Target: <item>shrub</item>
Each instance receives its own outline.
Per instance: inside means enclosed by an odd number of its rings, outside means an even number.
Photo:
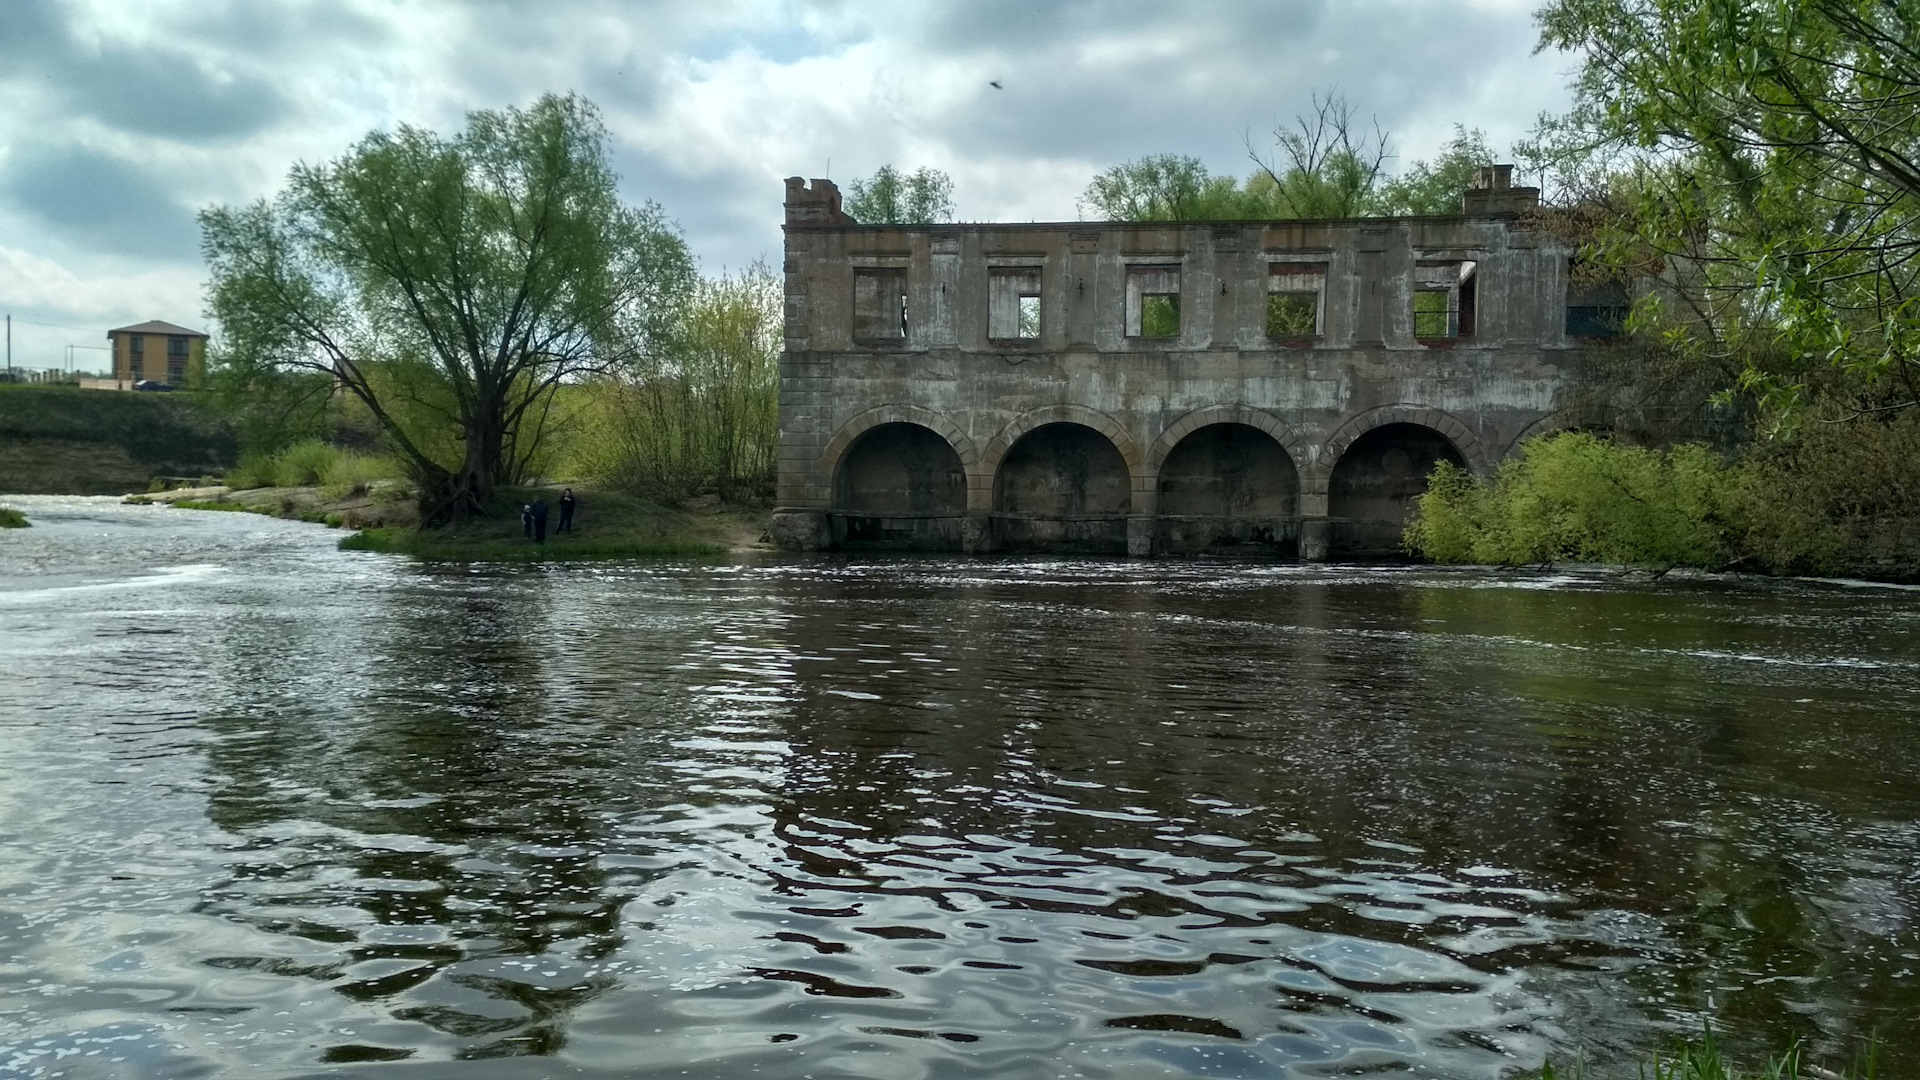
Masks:
[[[1759,563],[1782,572],[1920,577],[1920,408],[1890,414],[1853,416],[1817,411],[1792,441],[1756,453],[1744,478],[1740,509],[1746,525],[1745,545]]]
[[[1625,447],[1587,433],[1563,433],[1527,442],[1520,457],[1502,464],[1492,481],[1483,483],[1449,463],[1438,466],[1405,537],[1408,550],[1438,561],[1523,565],[1573,561],[1722,568],[1736,559],[1734,513],[1741,477],[1704,446],[1684,445],[1667,452]]]
[[[17,528],[31,527],[24,513],[14,508],[0,506],[0,529]]]
[[[226,476],[227,485],[237,489],[275,486],[288,487],[320,486],[329,497],[339,497],[352,492],[364,491],[377,481],[400,478],[401,471],[396,461],[384,456],[359,453],[316,440],[308,440],[295,444],[276,455],[249,453]]]

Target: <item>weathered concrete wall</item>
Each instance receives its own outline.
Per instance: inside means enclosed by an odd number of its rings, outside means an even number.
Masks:
[[[1549,426],[1584,348],[1565,334],[1567,250],[1517,227],[1512,216],[1269,223],[863,226],[846,223],[830,183],[788,181],[785,350],[781,370],[781,454],[776,535],[791,548],[875,544],[988,550],[1036,546],[1133,552],[1262,549],[1312,558],[1384,552],[1433,461],[1448,457],[1484,474],[1525,434]],[[1314,334],[1269,335],[1268,294],[1318,288]],[[1128,310],[1175,281],[1180,324],[1170,337],[1130,336]],[[1037,334],[1008,338],[1020,294],[1038,294]],[[864,438],[885,425],[916,425],[914,449],[897,428],[887,442]],[[1429,301],[1454,308],[1418,323],[1415,305]],[[1470,262],[1472,287],[1445,291]],[[953,462],[964,484],[954,508]]]

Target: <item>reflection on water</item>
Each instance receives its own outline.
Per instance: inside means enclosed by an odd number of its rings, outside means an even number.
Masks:
[[[1578,1045],[1601,1060],[1657,1044],[1707,1015],[1749,1048],[1805,1037],[1833,1052],[1872,1029],[1895,1061],[1920,1055],[1920,593],[1796,583],[1622,582],[1600,577],[1124,562],[810,561],[472,570],[332,550],[334,534],[299,524],[66,499],[25,499],[37,528],[0,537],[0,1076],[478,1075],[1057,1077],[1330,1075],[1365,1070],[1492,1078]]]

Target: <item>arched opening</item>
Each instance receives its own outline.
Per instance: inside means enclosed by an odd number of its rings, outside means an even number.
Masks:
[[[1062,422],[1040,426],[1017,440],[1002,459],[995,481],[996,545],[1006,549],[1046,550],[1125,553],[1126,547],[1126,517],[1131,509],[1131,480],[1124,457],[1106,436],[1084,425]]]
[[[941,435],[916,423],[897,422],[878,425],[857,437],[839,460],[834,483],[833,541],[847,548],[952,549],[960,545],[959,523],[966,509],[966,475],[958,454]]]
[[[1373,428],[1354,441],[1336,464],[1329,480],[1330,553],[1336,557],[1403,557],[1401,539],[1414,501],[1427,490],[1428,478],[1437,462],[1447,461],[1464,468],[1466,463],[1458,449],[1442,434],[1418,424],[1396,423]]]
[[[1190,553],[1237,550],[1287,554],[1297,552],[1299,473],[1284,448],[1268,433],[1241,423],[1218,423],[1199,428],[1180,441],[1168,455],[1159,472],[1158,547],[1167,552]]]

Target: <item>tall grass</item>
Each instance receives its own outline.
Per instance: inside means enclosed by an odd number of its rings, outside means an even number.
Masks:
[[[268,487],[320,487],[332,498],[365,488],[376,481],[401,478],[404,474],[398,462],[391,458],[352,451],[317,440],[305,440],[274,454],[248,454],[226,476],[227,486],[237,489]]]
[[[1838,1069],[1823,1067],[1805,1061],[1798,1043],[1782,1054],[1767,1058],[1750,1070],[1728,1062],[1709,1024],[1698,1041],[1681,1043],[1671,1056],[1660,1054],[1638,1064],[1632,1071],[1617,1070],[1604,1074],[1591,1070],[1580,1060],[1560,1070],[1550,1062],[1543,1067],[1540,1080],[1610,1080],[1614,1077],[1638,1080],[1878,1080],[1878,1043],[1871,1043],[1850,1062]]]
[[[25,528],[31,526],[23,512],[12,507],[0,506],[0,529]]]

